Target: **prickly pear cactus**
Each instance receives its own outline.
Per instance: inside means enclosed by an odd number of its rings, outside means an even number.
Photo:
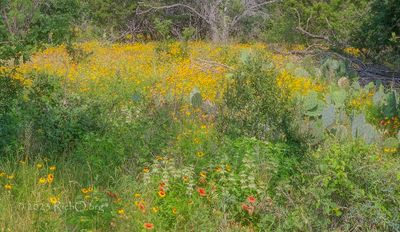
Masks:
[[[201,94],[199,90],[196,87],[191,91],[190,96],[190,101],[192,106],[196,108],[201,107],[201,106],[203,102]]]
[[[380,85],[378,91],[376,91],[373,97],[373,102],[374,106],[381,106],[384,102],[385,98],[384,87],[383,85]]]
[[[305,112],[304,114],[311,117],[316,117],[320,116],[323,110],[324,104],[324,103],[322,100],[318,99],[318,94],[315,92],[311,92],[309,95],[304,98],[303,106],[305,110]]]
[[[352,123],[352,134],[353,138],[362,138],[366,143],[370,144],[375,142],[379,142],[380,136],[377,130],[371,125],[366,122],[365,116],[364,114],[360,114],[356,116],[355,116]]]
[[[336,107],[340,107],[344,106],[345,102],[347,98],[347,93],[344,89],[340,89],[333,92],[331,98]]]
[[[322,112],[322,124],[325,129],[330,127],[334,125],[336,121],[335,107],[332,103],[331,105],[325,107]]]
[[[324,76],[330,78],[338,78],[346,75],[346,66],[344,62],[343,61],[339,61],[331,58],[329,58],[322,64],[321,69],[322,71]]]

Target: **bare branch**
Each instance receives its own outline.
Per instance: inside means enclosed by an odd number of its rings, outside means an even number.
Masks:
[[[298,21],[298,27],[297,25],[296,29],[303,34],[315,39],[319,39],[328,41],[329,42],[330,42],[330,38],[327,36],[321,35],[317,35],[310,32],[304,29],[301,25],[301,17],[299,11],[296,9],[294,9],[297,15]],[[309,22],[308,20],[307,25]]]
[[[168,5],[164,6],[152,7],[147,10],[139,12],[136,13],[139,15],[140,15],[148,13],[152,11],[155,11],[168,9],[181,7],[187,9],[201,18],[206,22],[209,24],[212,24],[212,22],[204,15],[198,12],[197,10],[190,6],[185,4],[178,3],[176,4]]]
[[[231,27],[235,26],[241,19],[247,16],[251,13],[260,8],[264,6],[278,2],[282,1],[280,0],[271,0],[269,1],[265,1],[261,3],[251,6],[244,10],[243,13],[234,17],[231,23]]]

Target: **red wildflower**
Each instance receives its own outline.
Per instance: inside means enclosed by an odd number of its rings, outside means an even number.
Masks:
[[[198,190],[197,190],[201,197],[202,195],[202,197],[206,196],[206,190],[203,188],[198,188]]]
[[[255,203],[256,202],[256,198],[253,196],[249,196],[247,199],[248,202],[251,203]]]
[[[150,230],[154,228],[154,224],[150,223],[144,223],[144,228],[148,230]]]
[[[145,209],[145,205],[143,203],[139,203],[138,206],[139,210],[140,209],[144,214],[146,210]]]
[[[251,215],[252,215],[254,211],[254,206],[246,205],[247,204],[242,204],[242,209],[248,212],[250,216]]]

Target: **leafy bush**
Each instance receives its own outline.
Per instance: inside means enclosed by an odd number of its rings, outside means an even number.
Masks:
[[[8,145],[16,140],[18,132],[18,120],[14,108],[21,96],[23,87],[20,81],[12,78],[8,74],[4,73],[0,73],[0,152]]]
[[[372,56],[379,55],[374,59],[378,62],[382,57],[386,60],[393,61],[395,58],[400,63],[400,56],[398,55],[400,52],[400,27],[399,23],[400,17],[399,0],[387,0],[383,1],[379,0],[374,0],[371,5],[368,16],[363,22],[360,28],[353,33],[353,41],[361,48],[369,48],[372,52]]]
[[[67,91],[62,85],[62,80],[55,76],[49,76],[45,74],[32,74],[32,85],[26,91],[26,97],[24,101],[20,103],[19,110],[24,126],[24,133],[30,138],[23,143],[34,145],[34,147],[30,147],[30,152],[65,152],[73,148],[77,142],[87,132],[100,130],[102,120],[100,118],[102,114],[100,105],[95,101],[87,99],[73,93]]]
[[[271,64],[255,57],[248,57],[232,76],[225,93],[219,124],[222,130],[227,133],[236,136],[244,135],[247,136],[254,136],[265,139],[293,139],[292,129],[289,123],[292,116],[291,110],[292,108],[291,102],[288,97],[283,94],[277,84],[276,77],[277,75]]]
[[[368,230],[395,231],[399,230],[400,226],[399,210],[398,205],[400,189],[399,168],[396,164],[399,160],[393,157],[380,155],[376,148],[356,141],[355,142],[339,143],[331,141],[322,148],[311,154],[308,161],[304,162],[304,172],[307,182],[304,186],[304,192],[298,196],[300,204],[304,204],[310,209],[306,212],[314,229],[321,230],[333,230],[337,229],[346,230],[357,227],[364,231]],[[296,182],[301,181],[296,178]]]
[[[64,42],[70,42],[75,35],[73,27],[80,17],[80,13],[81,6],[79,1],[75,0],[60,0],[38,1],[15,0],[11,1],[7,0],[0,1],[0,8],[2,12],[2,18],[5,19],[0,21],[0,41],[2,45],[0,48],[0,64],[7,60],[11,60],[15,63],[28,60],[31,52],[43,46],[43,44],[60,44]]]

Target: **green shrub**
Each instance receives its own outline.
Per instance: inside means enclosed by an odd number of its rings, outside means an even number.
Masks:
[[[225,92],[223,105],[220,113],[219,124],[222,131],[234,136],[253,136],[264,139],[286,139],[290,140],[294,138],[292,129],[289,122],[292,116],[291,109],[292,107],[291,102],[282,92],[278,86],[276,80],[276,73],[271,64],[256,57],[247,57],[242,64],[233,75]]]
[[[86,99],[76,94],[67,91],[65,86],[62,86],[62,82],[61,78],[44,74],[32,74],[32,86],[26,89],[25,98],[19,105],[19,112],[24,124],[24,134],[29,135],[23,143],[29,144],[30,152],[36,152],[65,153],[73,148],[83,135],[91,131],[97,131],[101,129],[102,119],[101,120],[102,110],[102,106],[94,100]]]
[[[0,21],[0,41],[2,45],[0,48],[0,64],[7,60],[11,60],[15,63],[28,60],[31,52],[43,46],[43,44],[60,44],[66,42],[70,42],[75,35],[73,28],[74,24],[79,21],[81,13],[81,3],[76,0],[55,0],[39,1],[17,0],[2,0],[0,3],[0,8],[3,20]]]
[[[305,163],[302,179],[306,178],[302,193],[298,197],[298,202],[308,209],[306,214],[309,218],[310,226],[318,230],[334,230],[338,229],[346,231],[356,227],[363,231],[375,230],[384,231],[398,231],[400,227],[400,211],[398,207],[400,192],[400,180],[398,174],[400,170],[397,157],[384,156],[374,147],[356,141],[346,143],[328,142],[325,146],[313,153]],[[300,179],[296,177],[295,182],[300,183]]]
[[[400,1],[398,0],[373,0],[367,16],[362,22],[362,25],[354,31],[353,36],[354,43],[361,48],[369,48],[373,53],[369,55],[378,62],[382,62],[382,58],[386,61],[393,63],[393,61],[397,61],[397,65],[400,65],[400,38],[399,40],[400,32],[400,27],[399,23],[400,17],[400,7],[399,9]]]
[[[15,112],[14,108],[21,96],[23,87],[20,81],[16,80],[12,78],[8,75],[4,73],[0,73],[0,152],[7,146],[16,140],[18,132],[18,126],[19,122]]]

